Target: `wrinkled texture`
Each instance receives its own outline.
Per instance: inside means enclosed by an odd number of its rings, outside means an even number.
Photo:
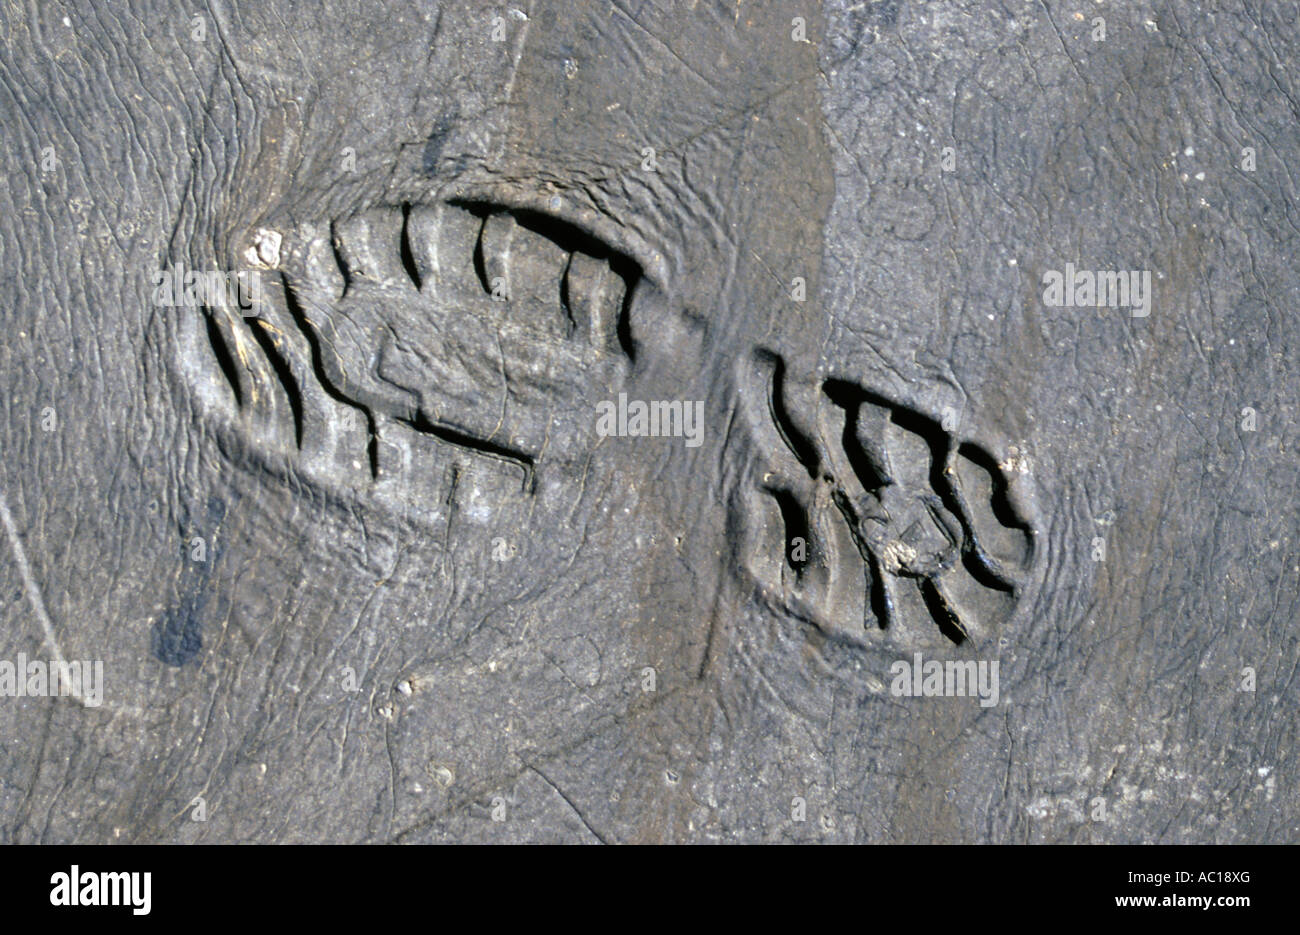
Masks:
[[[0,697],[0,840],[7,842],[1284,842],[1300,838],[1297,758],[1296,315],[1297,13],[1294,3],[1037,3],[591,2],[362,4],[348,1],[182,5],[136,3],[0,5],[0,115],[9,185],[0,191],[0,276],[4,284],[0,490],[14,521],[0,546],[0,657],[103,659],[106,702]],[[1151,314],[1044,305],[1041,276],[1065,267],[1153,271]],[[890,664],[925,657],[1000,662],[1000,703],[892,695]],[[158,307],[154,272],[252,268],[267,292],[256,309]],[[703,439],[600,436],[597,404],[618,399],[703,401]]]

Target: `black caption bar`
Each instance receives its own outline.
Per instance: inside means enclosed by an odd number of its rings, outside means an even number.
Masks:
[[[557,897],[570,906],[606,907],[611,893],[627,906],[654,907],[661,921],[696,913],[683,901],[683,886],[723,914],[744,915],[770,902],[796,910],[851,898],[864,918],[913,905],[928,923],[963,920],[972,912],[1012,917],[1040,911],[1071,919],[1167,918],[1180,922],[1193,915],[1230,923],[1260,911],[1276,914],[1293,900],[1282,895],[1278,856],[1260,847],[883,847],[857,852],[731,848],[724,857],[730,872],[718,873],[718,855],[683,848],[594,860],[583,854],[543,856],[536,849],[324,847],[50,847],[6,847],[1,855],[4,905],[55,920],[128,925],[183,921],[243,921],[282,911],[305,923],[392,925],[428,918],[432,902],[450,908],[488,905],[526,918],[557,910]]]

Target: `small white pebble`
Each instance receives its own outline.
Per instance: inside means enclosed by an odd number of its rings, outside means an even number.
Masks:
[[[278,266],[280,261],[280,249],[282,241],[282,235],[277,231],[265,229],[259,229],[255,237],[255,244],[258,256],[262,263],[271,268]]]

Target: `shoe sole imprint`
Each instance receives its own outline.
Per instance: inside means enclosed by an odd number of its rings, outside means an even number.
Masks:
[[[1013,502],[1010,478],[987,449],[973,441],[957,439],[936,420],[845,379],[793,382],[780,355],[761,348],[742,368],[741,409],[753,449],[752,473],[731,501],[730,530],[740,544],[742,564],[769,607],[813,625],[832,637],[865,646],[880,642],[879,634],[903,647],[933,645],[936,630],[948,644],[959,645],[986,640],[1015,607],[1034,559],[1035,532]]]
[[[420,473],[451,469],[514,473],[524,496],[535,493],[540,452],[576,451],[594,427],[585,395],[620,385],[636,357],[629,321],[632,301],[646,280],[637,261],[591,233],[539,210],[512,207],[484,200],[457,199],[432,204],[379,206],[327,225],[303,225],[285,238],[286,258],[257,310],[206,308],[182,330],[182,358],[191,385],[224,410],[238,448],[270,469],[330,488],[400,492],[409,501],[409,485]]]

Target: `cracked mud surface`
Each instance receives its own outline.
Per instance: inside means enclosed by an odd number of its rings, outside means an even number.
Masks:
[[[0,12],[0,117],[11,185],[0,193],[0,275],[9,288],[0,363],[6,386],[0,441],[2,659],[103,659],[105,704],[0,696],[0,838],[14,842],[838,841],[843,842],[1284,842],[1298,839],[1296,420],[1296,10],[1269,3],[1104,5],[1106,39],[1063,3],[540,3],[501,8],[501,31],[479,4],[418,2],[385,8],[328,0],[322,7],[210,4],[199,40],[189,10],[162,3]],[[1040,277],[1065,267],[1152,271],[1151,313],[1045,305]],[[1000,663],[999,702],[896,694],[890,665],[925,659]],[[264,294],[255,306],[160,307],[150,276],[173,269],[256,271]],[[597,405],[615,401],[700,401],[704,438],[598,431]]]

